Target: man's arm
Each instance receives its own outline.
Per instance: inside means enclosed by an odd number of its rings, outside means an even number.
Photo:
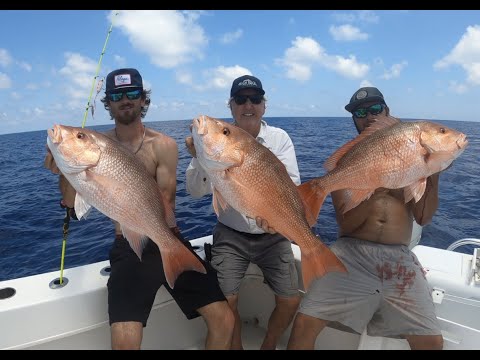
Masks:
[[[285,135],[281,140],[280,146],[276,155],[279,159],[285,166],[288,173],[292,180],[296,185],[300,185],[301,181],[298,166],[296,155],[293,142],[286,132]]]
[[[414,217],[417,223],[422,226],[429,223],[432,219],[434,214],[438,207],[439,202],[438,195],[439,177],[439,173],[436,173],[427,178],[426,187],[425,192],[421,199],[416,203],[414,205],[413,211]]]
[[[164,146],[159,146],[155,147],[155,154],[157,163],[156,174],[156,181],[163,196],[165,197],[166,201],[171,207],[174,212],[175,208],[176,188],[177,181],[176,176],[178,161],[178,147],[174,139],[168,138],[164,141]]]

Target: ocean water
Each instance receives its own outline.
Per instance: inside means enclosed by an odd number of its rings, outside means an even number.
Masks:
[[[60,269],[64,211],[59,205],[61,197],[58,187],[58,177],[43,167],[47,131],[22,133],[0,135],[0,242],[0,281],[27,276]],[[479,173],[480,135],[479,124],[474,122],[436,121],[468,134],[469,146],[452,167],[440,175],[439,207],[431,223],[424,227],[421,244],[445,249],[456,240],[469,237],[480,238],[480,180]],[[357,134],[350,118],[267,118],[268,123],[285,129],[290,135],[295,145],[302,182],[324,174],[323,163],[335,150]],[[177,176],[176,217],[184,237],[189,240],[210,234],[216,219],[212,209],[210,196],[195,200],[185,192],[185,171],[191,158],[184,147],[184,139],[189,133],[189,121],[178,121],[146,122],[147,125],[176,139],[179,146],[179,162]],[[97,210],[93,210],[86,220],[70,222],[65,259],[65,269],[108,259],[108,252],[114,238],[112,222]],[[337,230],[331,199],[328,195],[314,230],[327,245],[335,241]],[[99,132],[108,129],[111,125],[92,127]],[[459,251],[471,252],[471,248],[466,246]]]

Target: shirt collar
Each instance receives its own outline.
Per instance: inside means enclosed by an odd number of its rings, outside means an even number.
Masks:
[[[261,140],[265,141],[266,132],[267,124],[265,120],[261,119],[261,125],[259,133],[257,136],[257,140],[261,139]]]

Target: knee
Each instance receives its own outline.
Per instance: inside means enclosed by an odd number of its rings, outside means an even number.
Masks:
[[[235,321],[235,317],[233,312],[229,305],[228,305],[226,301],[221,303],[215,314],[212,314],[205,319],[208,327],[210,331],[225,335],[232,334],[234,329]]]
[[[282,297],[276,296],[276,306],[283,309],[291,312],[295,312],[300,304],[300,300],[301,300],[300,296],[286,297]]]
[[[442,335],[439,335],[434,338],[432,342],[432,349],[435,350],[442,350],[444,345],[444,340]]]

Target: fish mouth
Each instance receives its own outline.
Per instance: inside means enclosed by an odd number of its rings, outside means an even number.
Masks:
[[[200,115],[193,120],[193,125],[198,135],[204,135],[208,134],[207,123],[207,117],[204,115]]]
[[[468,144],[468,139],[467,141],[466,135],[462,135],[456,142],[456,143],[458,150],[460,150],[465,149]]]
[[[60,125],[55,124],[53,127],[53,129],[49,129],[47,130],[48,136],[51,142],[55,144],[57,144],[61,142],[62,138]]]

